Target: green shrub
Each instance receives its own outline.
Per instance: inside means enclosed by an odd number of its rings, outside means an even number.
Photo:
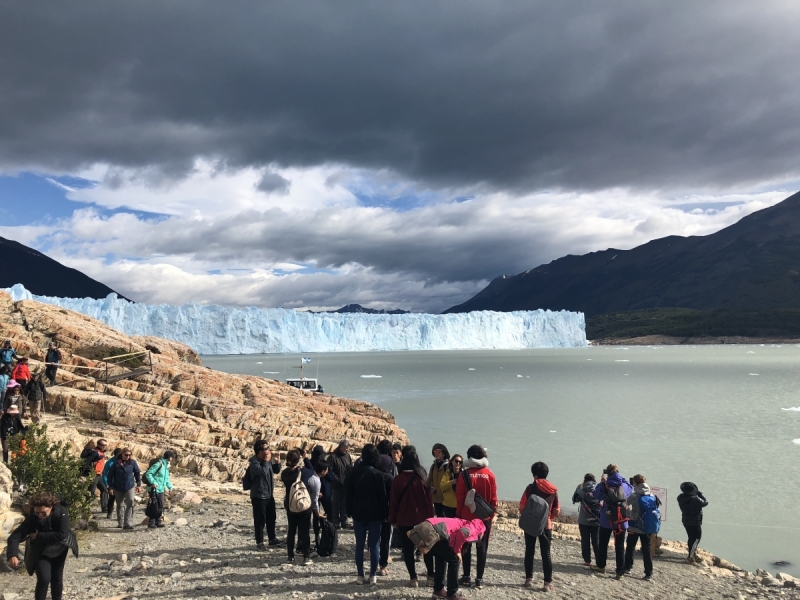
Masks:
[[[16,485],[24,491],[24,496],[28,497],[40,491],[49,491],[59,495],[68,505],[69,514],[73,521],[90,518],[92,497],[88,490],[91,481],[79,473],[84,461],[73,453],[67,442],[50,442],[46,435],[47,425],[30,425],[28,432],[9,438],[9,450],[15,454],[8,464]],[[90,477],[95,477],[93,471]]]

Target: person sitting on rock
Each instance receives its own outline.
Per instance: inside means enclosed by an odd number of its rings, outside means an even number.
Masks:
[[[162,458],[149,467],[145,474],[145,478],[148,483],[148,494],[155,494],[156,500],[153,504],[155,509],[149,517],[148,528],[164,527],[163,518],[164,496],[165,492],[173,490],[173,486],[170,477],[170,467],[172,462],[176,456],[175,452],[169,450],[164,453]]]
[[[280,473],[280,460],[278,456],[273,457],[267,441],[259,440],[254,443],[253,448],[255,454],[250,460],[246,476],[250,479],[250,497],[253,513],[256,546],[258,550],[267,550],[264,541],[264,532],[265,526],[268,536],[268,542],[270,546],[277,546],[282,543],[276,536],[276,506],[274,496],[274,475]]]
[[[682,493],[676,498],[682,513],[682,523],[688,535],[688,555],[686,562],[691,564],[697,560],[697,551],[702,534],[703,508],[707,506],[708,502],[703,494],[699,491],[698,486],[691,482],[683,482],[680,487]]]
[[[9,444],[11,437],[27,431],[27,427],[23,425],[17,405],[11,405],[0,417],[0,439],[2,443],[2,451],[4,463],[8,463],[9,455]]]

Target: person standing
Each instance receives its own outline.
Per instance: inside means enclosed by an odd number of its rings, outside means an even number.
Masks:
[[[441,480],[441,486],[443,498],[442,503],[442,507],[445,517],[450,518],[455,518],[457,509],[456,489],[463,462],[463,457],[458,454],[454,454],[451,458]]]
[[[102,478],[102,473],[106,462],[105,455],[107,448],[107,441],[101,438],[97,440],[96,444],[92,443],[86,447],[81,455],[85,462],[84,468],[87,477],[91,478],[92,482],[89,487],[90,495],[94,496],[97,489],[100,489],[100,497],[101,507],[104,512],[107,508],[108,504],[108,490]]]
[[[440,443],[435,443],[432,448],[432,455],[434,460],[429,469],[428,476],[430,484],[433,490],[433,494],[434,512],[437,517],[446,517],[443,506],[443,498],[442,479],[449,465],[450,454],[445,445]]]
[[[77,557],[77,542],[69,527],[69,516],[66,508],[61,505],[60,500],[55,494],[45,491],[34,494],[29,503],[31,512],[19,526],[10,535],[7,542],[7,559],[10,566],[15,569],[20,566],[19,553],[20,544],[26,539],[29,543],[25,561],[29,575],[36,574],[37,580],[35,591],[35,600],[45,600],[50,587],[51,600],[63,600],[63,571],[68,552],[70,548]],[[32,552],[32,560],[27,557],[28,552]]]
[[[402,453],[403,447],[398,443],[393,443],[392,446],[390,455],[394,463],[396,472],[399,473],[400,471],[400,465],[402,458]]]
[[[397,470],[391,457],[392,444],[389,440],[384,439],[376,446],[379,454],[379,465],[377,468],[384,473],[387,479],[387,494],[386,501],[387,507],[386,516],[383,521],[381,526],[380,541],[380,557],[377,575],[382,576],[386,576],[389,572],[388,567],[390,556],[390,548],[392,533],[392,527],[388,520],[388,506],[389,496],[388,492],[394,479],[397,474]]]
[[[50,385],[55,385],[56,381],[56,374],[60,363],[62,359],[61,351],[59,350],[54,342],[51,342],[47,351],[45,360],[46,364],[45,375],[50,382]]]
[[[9,455],[9,440],[15,435],[26,432],[28,428],[23,425],[17,405],[11,405],[0,418],[0,440],[2,444],[3,463],[8,463]]]
[[[381,467],[381,459],[377,449],[373,444],[367,444],[362,449],[361,460],[353,469],[348,479],[347,490],[347,500],[348,514],[352,516],[355,539],[355,559],[358,576],[356,583],[376,586],[380,552],[381,526],[388,516],[389,508],[389,482],[388,477]],[[368,545],[370,556],[370,565],[369,576],[365,576],[364,563],[364,553],[365,541]]]
[[[434,517],[432,495],[432,490],[429,485],[427,474],[421,465],[414,445],[403,448],[403,455],[400,465],[400,471],[393,481],[390,492],[389,520],[401,542],[404,561],[410,577],[409,587],[419,587],[414,554],[416,549],[413,543],[407,536],[408,532],[424,520]],[[424,558],[428,581],[433,581],[433,558],[426,554]]]
[[[114,463],[109,473],[109,493],[116,497],[118,527],[127,530],[134,530],[133,520],[135,495],[141,491],[141,473],[138,464],[132,457],[132,451],[128,448],[123,448],[118,459]]]
[[[101,479],[108,493],[108,500],[106,512],[106,518],[111,519],[113,512],[116,497],[111,492],[108,479],[112,468],[118,459],[122,451],[122,448],[115,448],[110,459],[106,461],[101,474]]]
[[[18,361],[12,372],[11,377],[20,385],[22,396],[21,410],[23,418],[27,416],[27,398],[28,388],[31,377],[31,375],[28,364],[28,358],[23,355]]]
[[[490,469],[487,454],[484,448],[479,445],[472,445],[467,452],[467,456],[462,473],[458,480],[456,491],[457,505],[457,517],[469,520],[477,518],[465,503],[466,498],[469,490],[465,478],[469,478],[470,487],[488,503],[492,509],[496,512],[498,501],[496,478]],[[477,550],[475,589],[483,588],[483,580],[493,517],[483,519],[485,527],[485,532],[480,541],[476,543]],[[467,586],[471,580],[470,574],[471,568],[471,552],[472,544],[467,544],[463,550],[463,561],[464,575],[459,582]]]
[[[543,499],[550,506],[544,531],[537,537],[525,533],[525,548],[524,565],[526,578],[524,585],[531,588],[533,584],[533,569],[537,538],[540,548],[544,577],[543,591],[548,592],[553,591],[553,569],[551,556],[552,530],[552,520],[560,514],[560,503],[556,486],[547,480],[549,473],[549,467],[543,462],[536,462],[530,468],[535,481],[527,486],[520,501],[519,511],[522,515],[531,495],[535,495]]]
[[[7,365],[3,364],[4,365],[0,365],[0,409],[5,410],[6,406],[5,399],[7,388],[11,379],[10,377],[11,369]]]
[[[171,491],[173,487],[170,476],[170,467],[176,455],[173,451],[169,450],[164,453],[163,457],[150,466],[145,474],[145,478],[148,483],[148,493],[156,496],[156,505],[160,509],[153,512],[149,517],[148,528],[164,527],[163,518],[164,495],[167,490]]]
[[[603,472],[605,476],[595,488],[594,497],[602,502],[603,506],[600,512],[599,529],[599,544],[596,559],[596,565],[591,567],[592,572],[605,573],[609,541],[613,534],[615,547],[616,569],[616,579],[622,579],[624,575],[625,549],[625,539],[628,523],[627,497],[633,492],[632,486],[621,475],[616,464],[609,464]]]
[[[287,542],[288,564],[295,564],[295,542],[298,552],[302,552],[303,558],[303,567],[313,564],[310,558],[310,533],[312,512],[320,517],[318,500],[320,489],[320,482],[313,469],[305,469],[299,451],[293,450],[287,453],[286,461],[287,467],[281,473],[281,479],[285,487],[284,505],[288,523]],[[298,479],[307,490],[310,500],[310,508],[299,512],[292,512],[290,500],[293,484],[297,483]]]
[[[41,419],[41,410],[44,406],[47,396],[47,392],[46,387],[43,381],[41,372],[33,373],[28,392],[28,406],[30,410],[31,420],[35,423],[39,423]]]
[[[651,581],[653,574],[653,564],[651,550],[650,534],[642,529],[643,525],[640,521],[642,517],[640,498],[647,497],[653,501],[654,506],[658,506],[658,500],[651,493],[646,481],[645,475],[637,474],[632,479],[634,486],[632,494],[628,498],[630,509],[630,524],[628,531],[625,558],[625,575],[630,574],[634,564],[634,555],[637,544],[640,539],[646,581]]]
[[[333,478],[331,485],[332,499],[332,512],[330,517],[337,529],[345,528],[349,528],[349,524],[347,519],[346,492],[347,479],[353,467],[352,459],[349,453],[350,444],[345,438],[339,442],[337,447],[333,452],[329,454],[327,459]]]
[[[702,534],[703,508],[707,506],[708,502],[703,494],[699,491],[698,486],[691,482],[683,482],[680,487],[682,493],[676,498],[682,513],[682,522],[687,533],[688,539],[688,556],[686,560],[690,564],[696,561],[697,551]]]
[[[13,369],[13,360],[20,360],[11,344],[11,340],[6,340],[4,343],[2,348],[0,348],[0,366],[4,366],[8,368],[9,374]]]
[[[279,456],[273,456],[266,440],[259,440],[254,443],[253,448],[255,454],[250,460],[247,472],[251,483],[250,494],[253,516],[256,546],[258,550],[267,550],[264,541],[264,529],[266,528],[269,546],[277,546],[282,543],[276,536],[276,506],[274,496],[274,475],[279,474],[281,469]]]
[[[600,509],[600,502],[593,496],[596,485],[596,477],[588,472],[584,477],[583,484],[577,486],[572,498],[573,504],[580,503],[580,507],[578,511],[578,522],[581,541],[581,550],[585,568],[591,568],[592,551],[596,560],[598,552],[598,544]]]

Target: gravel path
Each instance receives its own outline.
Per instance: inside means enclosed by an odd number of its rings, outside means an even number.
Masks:
[[[65,575],[67,600],[167,598],[171,599],[226,600],[246,598],[299,598],[337,600],[348,598],[431,598],[431,588],[407,589],[408,576],[398,550],[393,550],[389,576],[379,578],[375,589],[355,585],[354,542],[352,531],[342,532],[337,557],[316,559],[309,567],[287,565],[285,547],[262,552],[254,550],[250,505],[242,495],[214,499],[180,513],[170,511],[168,527],[151,531],[141,525],[131,532],[116,529],[114,520],[99,519],[100,530],[82,535],[80,559],[68,559]],[[595,575],[584,569],[577,541],[555,539],[553,545],[555,593],[547,594],[541,591],[541,562],[535,561],[537,588],[523,588],[523,539],[510,531],[493,532],[483,590],[461,590],[469,599],[500,598],[516,599],[540,597],[597,599],[620,598],[775,598],[800,599],[796,590],[761,585],[755,575],[684,564],[682,555],[668,550],[655,561],[655,581],[643,582],[643,566],[638,556],[633,575],[617,582],[612,575]],[[0,597],[32,598],[36,578],[16,573],[0,574]],[[285,536],[285,513],[278,511],[279,535]],[[424,564],[417,565],[424,582]]]

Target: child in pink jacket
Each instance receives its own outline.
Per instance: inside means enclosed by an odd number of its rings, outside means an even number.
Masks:
[[[445,565],[447,565],[447,583],[446,598],[453,600],[464,600],[464,596],[458,593],[458,574],[462,548],[465,543],[478,541],[485,532],[485,524],[479,519],[467,520],[463,519],[435,517],[426,520],[440,531],[443,525],[449,540],[441,539],[428,551],[434,558],[434,594],[440,594],[444,587]]]

